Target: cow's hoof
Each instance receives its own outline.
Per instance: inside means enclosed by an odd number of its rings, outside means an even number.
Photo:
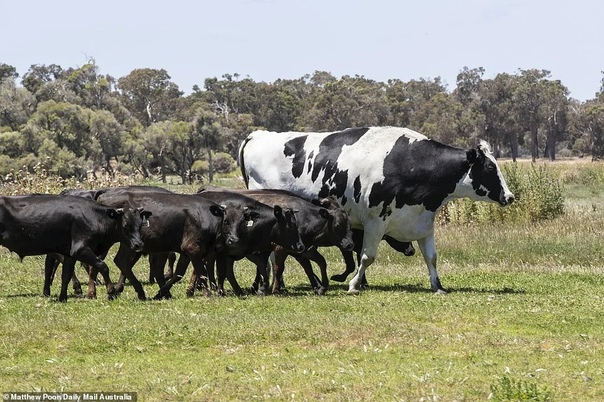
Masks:
[[[96,299],[97,297],[96,293],[88,293],[87,296],[88,299]]]
[[[159,293],[157,293],[153,298],[153,300],[160,300],[164,298],[164,296]]]
[[[74,294],[77,296],[81,296],[83,293],[82,289],[80,288],[74,288]]]
[[[349,295],[358,295],[360,294],[360,290],[355,288],[351,288],[353,289],[349,289],[347,293]]]
[[[194,290],[192,290],[188,289],[186,292],[186,297],[190,298],[194,296]]]
[[[439,295],[445,295],[449,293],[446,290],[442,289],[436,289],[438,290],[434,291],[434,294]]]

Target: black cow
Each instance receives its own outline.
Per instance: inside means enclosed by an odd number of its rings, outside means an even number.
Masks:
[[[245,215],[251,218],[239,228],[237,241],[240,247],[229,247],[227,254],[217,256],[216,264],[218,276],[218,294],[224,294],[224,279],[228,279],[235,294],[242,295],[243,291],[237,282],[234,275],[233,266],[234,261],[246,257],[254,262],[257,267],[257,273],[261,278],[261,283],[258,288],[258,293],[265,294],[268,289],[268,274],[266,269],[268,257],[272,251],[275,244],[281,245],[286,249],[298,252],[304,251],[304,244],[300,236],[297,219],[292,208],[278,203],[269,206],[245,195],[230,191],[205,191],[194,195],[197,197],[207,199],[232,208],[242,208]],[[191,294],[194,287],[194,280],[189,288]],[[207,266],[212,266],[211,261]]]
[[[288,255],[293,256],[303,267],[315,292],[320,295],[324,295],[329,285],[327,270],[327,264],[322,255],[318,252],[317,247],[326,247],[335,246],[346,251],[352,251],[354,246],[350,221],[347,214],[332,196],[311,201],[284,190],[265,189],[267,190],[239,190],[238,192],[268,205],[280,204],[288,206],[296,211],[296,217],[299,223],[299,229],[302,241],[306,249],[303,253],[299,253],[279,247],[275,247],[275,264],[272,293],[279,293],[284,269],[284,261]],[[310,261],[316,262],[321,272],[321,279],[318,280],[312,269]],[[257,278],[253,286],[257,286]]]
[[[104,256],[112,245],[119,242],[135,250],[141,250],[144,246],[139,232],[143,221],[152,214],[140,208],[113,208],[102,206],[91,200],[79,197],[54,195],[36,195],[22,196],[0,196],[0,244],[22,257],[55,253],[61,254],[65,257],[59,301],[66,301],[68,284],[73,275],[75,260],[80,261],[93,267],[103,275],[109,297],[114,296],[115,290],[110,278],[108,268],[99,256]]]
[[[98,197],[97,201],[102,204],[117,207],[127,205],[134,205],[141,206],[154,212],[153,216],[148,220],[141,230],[141,236],[145,244],[142,249],[133,249],[122,244],[113,260],[133,286],[141,300],[146,299],[144,289],[131,270],[142,254],[163,254],[167,257],[169,252],[176,252],[186,255],[198,272],[205,272],[204,259],[224,245],[224,236],[230,238],[228,231],[223,225],[223,219],[229,215],[225,213],[225,208],[207,200],[189,195],[170,193],[129,191],[125,189],[105,192]],[[184,274],[186,268],[179,265],[174,276],[165,282],[163,275],[154,274],[160,288],[156,298],[170,297],[169,291],[173,283],[177,282]]]
[[[159,187],[151,186],[122,186],[118,187],[109,187],[98,189],[64,189],[58,194],[75,196],[95,200],[102,194],[109,192],[136,191],[141,192],[154,192],[173,193],[170,191]],[[55,254],[47,254],[45,261],[45,276],[43,290],[43,296],[50,296],[50,290],[58,265],[63,262],[62,256]],[[87,298],[96,298],[97,273],[91,267],[85,266],[88,276],[88,285]],[[72,279],[75,294],[82,294],[81,286],[80,282],[74,272]],[[121,293],[123,290],[125,278],[121,272],[115,288],[117,293]],[[175,258],[173,254],[165,257],[170,263],[169,267],[172,268]],[[150,273],[149,283],[154,283],[155,277]],[[156,256],[154,255],[149,257],[150,259],[157,258],[163,259],[163,256]],[[107,256],[99,256],[103,259]]]

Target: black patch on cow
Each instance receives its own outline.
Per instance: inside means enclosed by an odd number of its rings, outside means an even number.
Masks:
[[[440,207],[447,196],[453,192],[457,183],[469,169],[469,165],[465,150],[457,149],[429,140],[423,140],[410,142],[408,138],[403,136],[398,139],[390,153],[385,157],[383,170],[384,180],[373,185],[369,197],[369,207],[374,207],[382,203],[382,210],[379,215],[384,219],[392,213],[390,205],[395,200],[395,208],[401,208],[405,205],[418,205],[423,204],[427,210],[435,211]]]
[[[347,145],[349,146],[357,142],[370,128],[355,128],[329,134],[320,142],[319,150],[314,161],[311,174],[311,179],[314,183],[323,171],[321,191],[319,193],[320,197],[334,196],[340,199],[343,206],[347,200],[344,195],[348,182],[348,170],[341,171],[338,167],[338,160],[341,154],[343,146]]]
[[[311,151],[308,157],[308,166],[306,174],[309,174],[312,168],[312,159],[314,155],[314,151],[315,150]]]
[[[354,182],[353,188],[354,192],[353,193],[355,202],[358,203],[359,203],[361,192],[361,185],[360,176],[357,176],[357,177]]]
[[[307,139],[307,135],[303,135],[292,139],[288,141],[284,144],[284,155],[288,157],[293,155],[294,157],[292,163],[292,175],[297,178],[298,178],[302,175],[306,158],[306,154],[305,150],[304,145]]]

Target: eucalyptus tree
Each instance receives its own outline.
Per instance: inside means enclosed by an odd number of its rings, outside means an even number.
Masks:
[[[545,95],[543,89],[543,81],[550,76],[550,72],[546,70],[531,69],[529,70],[519,70],[518,78],[516,84],[513,96],[513,100],[515,105],[515,114],[518,119],[518,123],[529,133],[531,157],[534,162],[539,156],[539,140],[538,135],[539,127],[542,121],[542,106],[545,101]]]
[[[544,154],[550,161],[555,160],[556,152],[556,146],[559,141],[566,139],[568,120],[568,109],[569,101],[568,97],[569,91],[559,80],[549,80],[543,82],[544,99],[544,103],[542,107],[542,114],[544,121],[544,130],[546,134]]]
[[[386,125],[388,121],[389,113],[384,87],[382,83],[358,75],[354,76],[345,75],[339,79],[327,81],[311,91],[308,99],[310,107],[303,112],[301,124],[307,129],[315,131],[338,130],[356,126]]]
[[[0,129],[6,127],[13,131],[18,131],[24,125],[35,110],[35,97],[26,89],[21,87],[17,87],[15,81],[10,77],[6,77],[0,80]]]
[[[8,79],[13,80],[13,81],[19,77],[19,75],[15,67],[11,65],[4,63],[0,63],[0,82],[6,79]]]
[[[388,80],[385,90],[386,98],[386,102],[390,110],[390,116],[388,124],[397,126],[408,127],[416,130],[420,129],[425,118],[425,110],[421,111],[423,105],[430,101],[430,99],[438,94],[447,93],[446,85],[442,82],[440,76],[431,80],[423,78],[406,82],[396,79]]]
[[[176,84],[170,81],[171,78],[165,69],[159,69],[143,68],[134,70],[126,76],[119,79],[117,87],[121,93],[122,102],[126,107],[139,121],[144,127],[148,127],[154,123],[171,119],[179,108],[183,93]]]

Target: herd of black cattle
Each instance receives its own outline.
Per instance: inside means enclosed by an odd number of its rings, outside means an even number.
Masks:
[[[45,268],[44,295],[50,295],[50,286],[58,265],[62,263],[60,301],[66,301],[69,282],[75,278],[74,269],[77,260],[89,267],[88,297],[96,297],[95,280],[98,272],[102,275],[110,299],[122,291],[125,278],[130,282],[140,299],[146,299],[145,291],[131,269],[142,255],[149,255],[150,279],[160,287],[154,299],[171,298],[170,288],[183,277],[190,262],[194,269],[186,292],[191,297],[197,287],[209,295],[214,288],[219,295],[225,295],[224,282],[227,278],[236,295],[245,294],[234,276],[233,263],[245,257],[256,265],[256,276],[252,287],[258,294],[280,293],[285,259],[291,254],[303,268],[316,294],[325,294],[329,283],[326,261],[318,251],[318,247],[336,246],[341,249],[346,263],[346,272],[332,276],[334,280],[343,281],[356,268],[352,251],[360,252],[363,232],[352,230],[347,214],[333,197],[308,200],[282,190],[231,190],[215,188],[204,189],[195,194],[178,194],[158,187],[132,186],[89,190],[65,190],[59,195],[38,194],[18,196],[0,196],[0,244],[21,256],[46,255]],[[115,242],[120,246],[113,260],[122,273],[117,283],[112,282],[104,259]],[[414,250],[410,243],[402,243],[386,238],[391,246],[407,255],[413,254]],[[166,262],[174,263],[176,254],[180,256],[172,275],[163,275]],[[274,252],[272,289],[269,290],[268,262]],[[320,267],[320,278],[313,271],[311,260]]]

